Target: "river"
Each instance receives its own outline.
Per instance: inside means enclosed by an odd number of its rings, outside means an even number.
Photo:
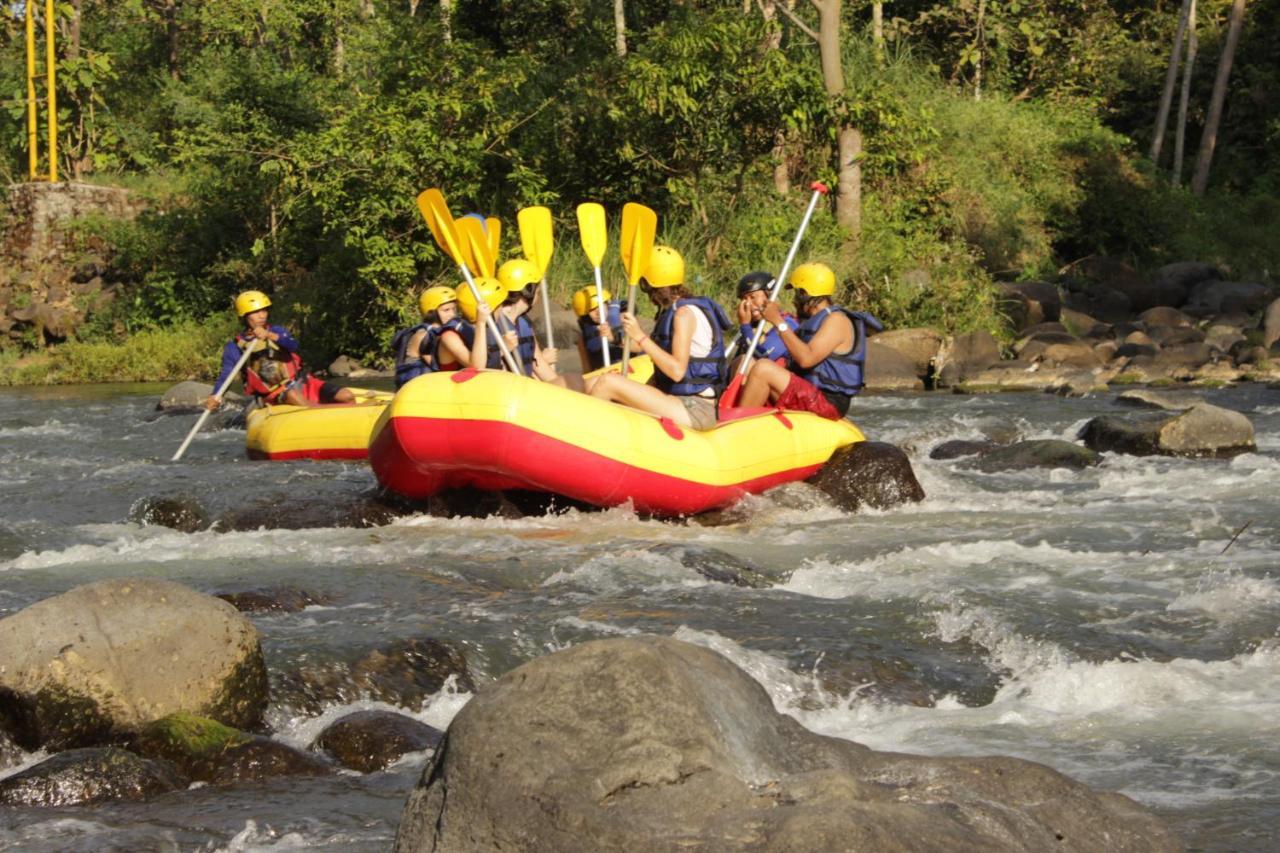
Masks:
[[[750,498],[717,527],[646,520],[625,509],[516,520],[452,520],[410,515],[382,527],[181,532],[128,520],[140,498],[171,495],[195,497],[214,515],[246,503],[357,502],[376,485],[364,463],[250,463],[241,431],[204,432],[179,464],[167,462],[194,418],[154,416],[160,385],[0,390],[0,616],[88,581],[124,575],[168,578],[211,593],[282,585],[324,595],[327,603],[289,614],[253,614],[273,676],[398,639],[433,635],[459,644],[481,684],[535,657],[590,639],[650,631],[709,646],[733,659],[769,689],[776,705],[812,729],[880,748],[939,755],[999,753],[1037,760],[1092,785],[1126,793],[1165,816],[1192,850],[1274,849],[1280,799],[1280,391],[1253,386],[1204,392],[1209,401],[1248,413],[1257,431],[1258,452],[1224,461],[1107,455],[1096,469],[985,474],[927,457],[931,446],[950,438],[1070,438],[1094,414],[1122,411],[1111,394],[1070,400],[1043,394],[871,396],[857,400],[853,415],[869,436],[906,447],[929,498],[917,506],[850,515],[787,495]],[[378,774],[284,779],[225,788],[201,787],[142,803],[58,810],[0,809],[0,846],[36,850],[387,849],[425,757],[419,753]],[[363,700],[303,713],[286,694],[274,696],[269,716],[276,738],[304,748],[325,724],[348,710],[383,706]],[[714,583],[656,544],[685,546],[711,562],[750,563],[775,582],[763,590]],[[446,688],[412,713],[443,728],[469,697]]]

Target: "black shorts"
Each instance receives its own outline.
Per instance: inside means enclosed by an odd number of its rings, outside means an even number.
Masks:
[[[335,402],[337,394],[342,390],[342,386],[330,381],[327,381],[323,383],[318,392],[319,399],[322,404],[331,404]]]
[[[852,397],[831,391],[820,389],[821,393],[839,414],[842,417],[846,416],[851,404]]]

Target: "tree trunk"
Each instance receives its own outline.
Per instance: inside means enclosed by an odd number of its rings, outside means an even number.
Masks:
[[[1177,28],[1160,100],[1149,155],[1152,163],[1158,166],[1180,62],[1183,42],[1188,19],[1191,0],[1182,0]]]
[[[884,54],[883,13],[883,2],[872,2],[872,26],[873,42],[876,58],[878,63],[883,62]]]
[[[416,17],[416,13],[419,5],[420,0],[409,0],[409,13],[410,17]]]
[[[1203,195],[1206,190],[1226,94],[1226,90],[1234,55],[1241,33],[1245,8],[1245,0],[1233,0],[1227,36],[1219,62],[1211,97],[1210,106],[1200,143],[1195,170],[1191,185],[1194,194]]]
[[[839,108],[841,126],[837,135],[837,170],[836,213],[837,221],[849,234],[849,246],[857,241],[860,229],[861,173],[862,133],[848,122],[844,108]],[[844,81],[840,48],[841,0],[811,0],[819,10],[819,45],[824,87],[833,100],[838,99],[844,91]]]
[[[164,14],[166,25],[167,55],[168,68],[171,79],[175,81],[179,79],[179,36],[178,13],[178,0],[167,0],[164,7]]]
[[[440,0],[440,13],[443,39],[447,43],[452,42],[452,30],[451,28],[454,0]]]
[[[981,92],[985,43],[985,0],[979,0],[975,38],[976,51],[974,85],[974,99],[978,102],[981,98]]]
[[[615,51],[618,57],[625,57],[627,53],[625,12],[625,0],[613,0],[614,21],[615,29]]]
[[[79,58],[81,47],[81,24],[82,0],[71,0],[71,14],[67,20],[67,31],[64,36],[66,45],[65,52],[66,58],[74,60]]]
[[[1187,55],[1183,70],[1182,84],[1180,93],[1178,114],[1175,133],[1175,148],[1171,182],[1175,187],[1180,186],[1185,147],[1185,134],[1191,84],[1197,50],[1196,12],[1196,0],[1191,0],[1189,10],[1187,38]]]
[[[776,192],[781,196],[788,195],[791,187],[787,152],[787,138],[785,129],[779,127],[774,134],[774,143],[771,152],[771,158],[773,162],[773,181]],[[780,46],[782,33],[781,27],[777,25],[777,0],[761,0],[760,9],[767,26],[767,34],[761,45],[763,51],[777,50]],[[793,4],[795,0],[782,0]]]

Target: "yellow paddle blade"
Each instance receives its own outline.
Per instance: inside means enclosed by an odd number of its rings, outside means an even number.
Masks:
[[[593,267],[600,267],[607,248],[607,229],[604,207],[597,203],[582,203],[577,208],[577,217],[583,250]]]
[[[455,222],[439,189],[430,188],[421,192],[417,198],[418,208],[426,220],[438,246],[460,266],[471,266],[469,256],[459,238]]]
[[[471,261],[469,265],[472,270],[479,270],[483,277],[493,278],[495,270],[495,262],[482,220],[474,217],[464,217],[456,222],[460,242],[465,245],[464,253],[468,255]]]
[[[638,283],[647,265],[656,235],[657,215],[652,209],[637,203],[626,203],[622,212],[620,244],[620,254],[629,279],[629,284],[633,286]]]
[[[502,229],[501,221],[495,217],[488,217],[485,221],[485,226],[487,234],[490,252],[496,267],[500,254],[500,241]]]
[[[540,277],[544,277],[554,250],[551,210],[543,206],[533,206],[520,210],[517,218],[524,257],[536,266]]]

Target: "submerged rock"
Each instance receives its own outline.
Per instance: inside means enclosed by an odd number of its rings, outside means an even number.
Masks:
[[[352,662],[338,661],[307,665],[296,671],[281,676],[278,702],[311,713],[317,712],[326,704],[372,699],[416,710],[430,697],[438,693],[451,677],[459,690],[474,691],[475,685],[464,655],[452,642],[435,638],[423,637],[397,641],[385,647],[369,651]]]
[[[370,710],[345,715],[325,728],[312,745],[312,749],[324,750],[334,757],[342,766],[365,773],[377,772],[389,766],[405,754],[438,747],[443,735],[439,730],[404,715],[386,711]]]
[[[754,564],[749,561],[712,547],[679,543],[663,543],[649,547],[650,551],[668,556],[710,580],[742,587],[766,588],[772,585],[772,581]]]
[[[982,455],[995,449],[1001,445],[993,441],[985,439],[979,440],[954,439],[943,442],[932,449],[929,454],[929,458],[937,460],[950,460],[964,457]]]
[[[56,749],[99,744],[174,712],[189,711],[242,729],[260,725],[267,702],[267,679],[257,630],[228,604],[173,582],[151,579],[123,578],[91,583],[32,605],[0,622],[0,722],[26,750],[42,746]]]
[[[328,596],[288,587],[276,587],[232,592],[217,593],[216,597],[227,602],[241,612],[268,612],[291,613],[299,612],[310,606],[328,604],[333,600]]]
[[[173,714],[146,726],[134,740],[133,747],[145,757],[166,761],[190,780],[221,784],[290,775],[324,775],[332,772],[332,767],[317,757],[267,737],[249,734],[191,714]]]
[[[1128,418],[1113,416],[1101,416],[1088,421],[1079,435],[1091,449],[1101,452],[1116,452],[1137,455],[1151,455],[1228,457],[1255,450],[1254,432],[1251,422],[1243,414],[1204,403],[1198,403],[1186,411],[1176,414],[1156,413]]]
[[[359,529],[386,525],[407,512],[393,502],[381,500],[378,496],[339,500],[329,498],[300,498],[281,495],[261,498],[227,511],[218,516],[215,525],[219,530],[242,531],[265,529],[280,529],[295,530],[334,527],[355,528]]]
[[[1117,398],[1117,402],[1142,408],[1172,411],[1185,411],[1202,402],[1202,398],[1198,395],[1193,393],[1143,388],[1125,390]]]
[[[826,464],[808,481],[829,495],[840,508],[853,513],[864,505],[877,509],[885,509],[907,502],[919,502],[926,496],[916,477],[906,454],[894,445],[882,442],[862,441],[837,450]]]
[[[1180,850],[1177,839],[1157,818],[1124,796],[1093,791],[1042,765],[1011,758],[932,758],[874,751],[857,743],[811,733],[791,717],[777,712],[766,690],[728,660],[708,649],[665,638],[641,637],[590,642],[525,664],[483,691],[459,713],[405,805],[395,845],[397,852],[508,849],[574,851],[781,850]]]
[[[156,496],[140,498],[129,510],[129,520],[143,525],[167,527],[185,533],[192,533],[209,528],[210,523],[207,513],[198,499],[188,496]]]
[[[185,788],[185,782],[167,765],[140,757],[124,749],[110,747],[77,749],[61,752],[29,768],[0,781],[0,803],[12,806],[61,807],[117,800],[144,800],[152,796]]]
[[[972,463],[972,467],[988,473],[1010,470],[1021,470],[1031,468],[1068,468],[1077,470],[1099,464],[1101,456],[1092,450],[1067,441],[1056,439],[1043,439],[1023,441],[991,450]]]
[[[178,409],[183,410],[200,408],[214,391],[214,387],[210,384],[192,381],[184,381],[172,386],[163,393],[156,406],[156,410],[165,410]]]

